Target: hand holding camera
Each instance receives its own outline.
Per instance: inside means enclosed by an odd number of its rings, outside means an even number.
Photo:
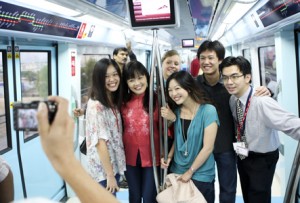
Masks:
[[[48,120],[50,124],[52,123],[55,116],[57,110],[57,106],[56,102],[52,101],[32,101],[34,102],[27,103],[17,102],[13,104],[13,109],[14,129],[17,131],[37,131],[38,127],[37,114],[37,109],[39,105],[40,102],[44,102],[47,105],[48,109]]]

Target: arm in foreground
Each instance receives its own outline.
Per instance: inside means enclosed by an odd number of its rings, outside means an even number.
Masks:
[[[57,96],[50,96],[48,99],[57,103],[57,113],[51,126],[48,121],[48,111],[45,103],[41,102],[39,106],[37,116],[39,125],[38,126],[42,146],[48,158],[55,169],[73,189],[82,203],[98,202],[109,203],[113,203],[118,202],[112,194],[107,191],[91,178],[74,155],[73,148],[73,143],[74,123],[68,112],[68,102],[67,100]]]

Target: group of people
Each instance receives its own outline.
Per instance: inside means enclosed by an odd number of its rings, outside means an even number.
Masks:
[[[225,49],[219,41],[207,41],[202,43],[197,52],[203,74],[198,76],[195,80],[187,71],[180,71],[180,57],[177,51],[173,50],[167,51],[162,58],[163,76],[166,87],[168,106],[157,109],[157,102],[154,109],[154,128],[156,155],[159,156],[159,140],[157,127],[158,123],[158,112],[172,124],[174,141],[170,147],[167,161],[161,159],[161,167],[169,167],[169,171],[183,175],[179,178],[184,182],[192,180],[208,202],[214,202],[215,196],[214,186],[215,174],[215,162],[217,167],[220,189],[219,202],[235,202],[237,182],[237,174],[236,165],[239,161],[236,155],[237,151],[236,144],[233,144],[237,138],[236,120],[229,102],[231,97],[230,91],[227,87],[227,82],[222,75],[220,68],[225,56]],[[112,103],[106,106],[110,114],[104,114],[101,119],[96,116],[105,112],[101,107],[90,109],[94,106],[89,103],[96,102],[101,106],[104,101],[91,97],[87,107],[87,131],[88,161],[90,151],[101,142],[106,143],[106,147],[112,147],[108,137],[98,137],[109,133],[113,141],[113,136],[118,135],[118,139],[123,141],[125,158],[119,154],[118,156],[109,150],[110,158],[102,161],[100,147],[97,152],[101,161],[97,160],[99,164],[103,164],[102,172],[115,176],[125,173],[129,187],[129,202],[155,202],[156,193],[155,189],[150,146],[149,113],[149,74],[144,66],[139,62],[134,60],[126,64],[122,64],[120,73],[115,65],[115,79],[111,76],[112,72],[106,69],[105,83],[99,84],[100,74],[94,78],[92,90],[102,87],[102,93],[108,95],[118,94],[109,99]],[[272,93],[265,87],[258,87],[252,91],[255,96],[261,98],[269,97]],[[114,192],[118,189],[116,176],[112,185],[104,184],[107,189]],[[98,131],[99,122],[107,125],[105,132]],[[106,170],[106,161],[110,160],[112,170]],[[89,112],[96,115],[91,119],[93,124],[89,126]],[[94,143],[90,142],[89,134],[95,136]],[[121,149],[121,143],[115,140],[114,144]],[[116,156],[122,164],[117,165],[114,160]],[[104,181],[111,182],[109,177],[104,175]],[[146,182],[153,187],[145,189]],[[228,81],[232,81],[239,77],[231,77]],[[89,129],[99,132],[98,136]],[[93,158],[91,163],[97,163]],[[246,203],[248,197],[244,195]],[[97,178],[101,177],[98,172]]]
[[[296,116],[283,110],[271,97],[271,92],[265,87],[252,87],[251,82],[251,65],[244,57],[225,57],[225,49],[220,42],[207,40],[200,45],[197,54],[203,74],[194,79],[187,71],[180,71],[180,57],[177,51],[173,50],[166,52],[162,59],[163,75],[165,81],[168,106],[159,108],[158,103],[154,103],[154,134],[156,150],[156,160],[160,160],[158,127],[159,111],[162,117],[168,120],[173,129],[173,140],[167,156],[167,162],[163,159],[157,164],[164,168],[169,168],[169,172],[180,174],[179,181],[185,182],[192,181],[205,198],[208,203],[213,203],[215,199],[214,183],[215,179],[215,164],[217,169],[220,190],[219,199],[220,203],[235,202],[237,182],[237,168],[239,172],[244,202],[248,203],[259,202],[271,202],[271,186],[278,157],[279,140],[276,130],[280,130],[298,140],[300,139],[300,119]],[[129,194],[129,202],[155,202],[156,193],[150,145],[149,114],[149,73],[142,63],[135,60],[126,63],[127,55],[126,49],[119,49],[125,51],[121,66],[116,59],[102,59],[95,64],[92,80],[92,85],[86,109],[74,109],[74,115],[79,116],[86,112],[86,133],[88,173],[86,173],[80,163],[74,156],[72,140],[74,129],[74,122],[68,114],[68,102],[61,97],[53,96],[48,98],[58,104],[58,111],[51,126],[47,121],[47,107],[41,102],[38,111],[39,131],[43,148],[54,167],[58,172],[72,187],[82,202],[116,202],[114,196],[119,189],[118,183],[121,175],[125,174],[128,182]]]
[[[225,49],[219,41],[211,41],[207,40],[200,45],[197,54],[203,74],[193,78],[187,71],[180,71],[180,57],[177,51],[173,50],[167,51],[162,58],[163,76],[165,81],[168,106],[158,108],[157,103],[154,104],[154,131],[156,147],[156,155],[159,156],[158,150],[159,140],[157,128],[158,120],[158,112],[172,124],[174,141],[170,147],[167,161],[161,159],[160,165],[164,168],[169,168],[169,172],[181,174],[179,180],[185,182],[191,180],[203,195],[208,203],[213,203],[215,199],[214,183],[215,179],[215,162],[217,167],[220,191],[219,202],[235,202],[237,182],[237,167],[241,178],[243,197],[245,202],[271,202],[271,186],[278,157],[279,141],[274,129],[283,131],[296,139],[300,139],[299,118],[282,110],[271,97],[272,92],[265,87],[252,87],[251,82],[251,67],[248,61],[242,57],[225,57]],[[95,138],[87,138],[88,154],[93,152],[94,145],[98,146],[102,141],[107,145],[102,148],[122,148],[121,143],[116,141],[112,142],[114,136],[119,135],[118,139],[123,141],[125,157],[108,152],[110,159],[101,154],[101,146],[98,147],[99,165],[103,164],[102,172],[113,177],[124,172],[127,178],[129,189],[129,202],[155,202],[156,195],[150,147],[149,118],[149,74],[141,62],[134,60],[121,67],[122,71],[118,71],[118,66],[114,66],[115,75],[106,68],[105,84],[102,80],[103,94],[114,96],[107,100],[111,102],[106,109],[111,114],[104,114],[101,119],[93,118],[93,125],[87,125],[87,135]],[[252,89],[247,92],[252,105],[241,99],[244,118],[240,121],[237,117],[235,100],[241,96],[240,92],[248,88]],[[100,114],[104,112],[100,101],[91,95],[87,108],[87,124],[89,114]],[[103,185],[112,192],[118,191],[117,178],[111,184]],[[254,101],[268,101],[269,107],[260,106],[252,108]],[[278,119],[287,118],[281,122],[293,121],[287,126],[280,126],[274,117]],[[97,131],[95,127],[101,123],[106,123],[106,130]],[[252,127],[253,118],[260,118],[254,126],[260,125],[260,131]],[[92,89],[98,88],[100,75],[97,75]],[[111,163],[111,167],[104,166],[108,159]],[[94,109],[90,103],[98,103],[98,107]],[[91,129],[96,130],[98,134],[90,133]],[[120,163],[116,163],[112,160],[117,157]],[[226,71],[233,66],[235,71]],[[265,108],[271,108],[267,113],[265,112]],[[107,182],[111,182],[109,176],[107,175]],[[150,183],[146,190],[145,184]],[[110,133],[111,138],[105,136]],[[119,97],[113,94],[118,92]],[[267,115],[259,115],[263,112]],[[106,158],[102,162],[102,156]]]
[[[92,84],[90,96],[86,109],[75,109],[73,113],[77,116],[86,113],[86,132],[87,154],[87,162],[88,170],[92,177],[114,194],[119,190],[119,178],[125,173],[129,189],[129,202],[155,202],[157,193],[155,185],[150,140],[150,129],[149,106],[150,76],[145,66],[137,60],[131,60],[128,64],[117,65],[118,58],[114,57],[114,60],[106,59],[99,60],[95,65],[92,80]],[[168,78],[173,72],[179,71],[180,65],[180,58],[177,51],[171,50],[166,53],[162,60],[164,69],[163,74],[164,79]],[[154,135],[156,160],[160,160],[158,122],[159,109],[157,101],[154,104]],[[123,51],[126,49],[119,49]]]

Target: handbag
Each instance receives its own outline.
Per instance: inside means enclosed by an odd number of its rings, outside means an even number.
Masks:
[[[85,112],[83,118],[79,118],[79,133],[81,137],[85,137],[84,138],[80,145],[80,152],[85,155],[86,155],[87,151],[86,140],[86,115]],[[85,110],[86,112],[86,109]]]
[[[177,180],[180,175],[172,173],[166,176],[166,179],[164,187],[166,187],[166,189],[165,189],[156,196],[156,199],[158,203],[207,203],[207,202],[202,194],[197,188],[194,184],[192,180],[191,180],[186,183]]]
[[[84,139],[80,145],[80,152],[85,155],[86,155],[87,150],[86,143],[86,138],[84,138]]]

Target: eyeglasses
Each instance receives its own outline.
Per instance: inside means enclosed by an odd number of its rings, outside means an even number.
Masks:
[[[222,78],[223,82],[227,82],[226,83],[230,80],[229,79],[233,82],[234,82],[239,78],[245,75],[244,74],[240,75],[237,75],[233,74],[235,75],[226,76],[222,75]]]

